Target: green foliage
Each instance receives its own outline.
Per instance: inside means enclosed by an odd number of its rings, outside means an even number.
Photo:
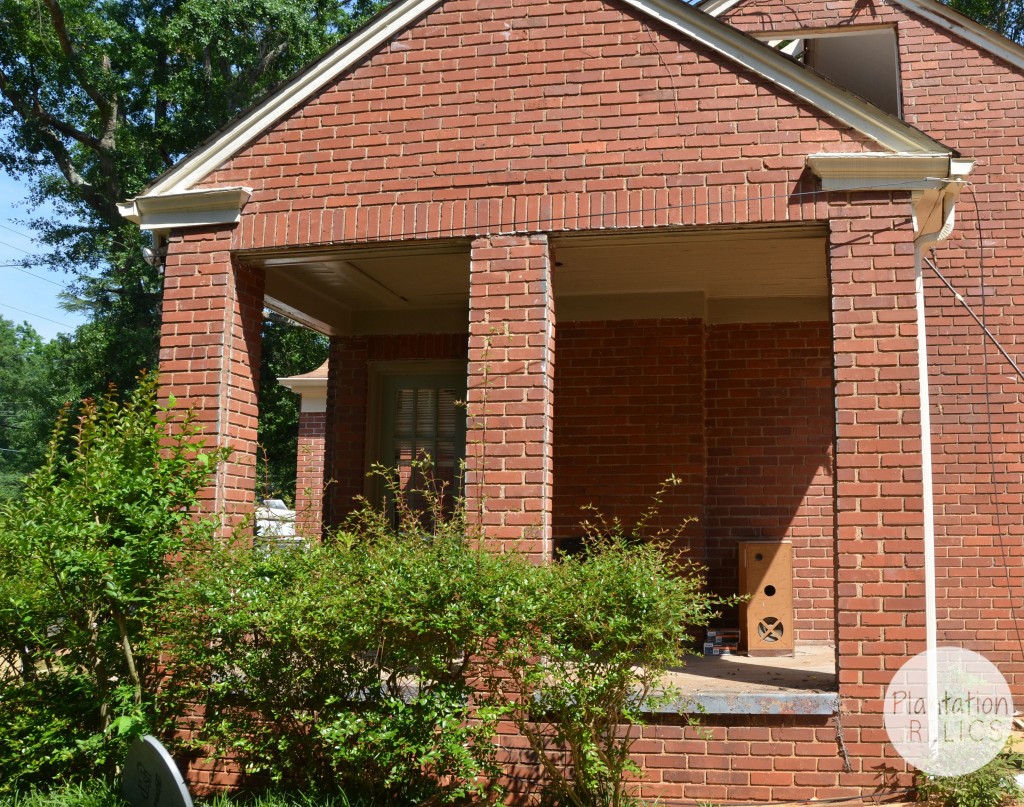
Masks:
[[[165,0],[0,0],[4,29],[0,41],[0,169],[31,183],[33,204],[53,204],[54,215],[29,222],[49,254],[28,259],[67,272],[73,279],[64,304],[89,315],[90,323],[52,343],[46,400],[37,402],[31,416],[34,423],[50,424],[63,402],[102,394],[109,384],[129,390],[141,369],[156,365],[162,282],[160,271],[142,260],[141,250],[150,237],[119,215],[116,204],[139,193],[148,183],[244,109],[358,27],[385,4],[382,0]],[[43,431],[35,445],[45,444]]]
[[[329,343],[327,337],[298,325],[275,313],[270,313],[264,320],[262,334],[262,352],[260,376],[260,401],[259,442],[264,452],[261,477],[262,497],[282,498],[294,503],[296,476],[298,423],[300,396],[277,383],[279,378],[307,373],[319,367],[327,358]]]
[[[1024,4],[1018,0],[945,0],[949,6],[987,27],[1018,43],[1024,42]]]
[[[919,800],[945,807],[998,807],[1019,802],[1024,795],[1024,791],[1015,779],[1024,771],[1024,755],[1008,747],[978,770],[958,776],[945,777],[928,775],[920,772],[916,775],[915,782]]]
[[[221,455],[196,448],[197,427],[189,417],[176,418],[155,406],[155,379],[146,379],[122,403],[112,393],[98,401],[87,401],[73,426],[66,417],[57,423],[43,466],[28,479],[21,497],[0,507],[0,725],[0,793],[40,782],[111,775],[127,744],[150,724],[158,658],[153,651],[155,617],[166,602],[175,556],[212,526],[192,517],[198,494]]]
[[[83,783],[66,785],[45,790],[33,790],[4,797],[0,794],[0,807],[128,807],[120,793],[120,787],[96,779]],[[384,803],[349,798],[344,794],[330,795],[317,792],[281,793],[271,791],[259,793],[218,794],[201,800],[193,799],[197,807],[375,807]]]
[[[36,466],[41,459],[35,414],[37,410],[35,404],[45,371],[44,346],[39,334],[27,324],[17,326],[13,322],[0,317],[0,500],[9,499],[21,489],[21,478]]]
[[[550,803],[591,807],[632,803],[626,775],[642,773],[629,756],[646,708],[672,704],[680,694],[663,682],[667,668],[681,665],[694,628],[709,624],[718,606],[732,603],[707,596],[700,568],[682,558],[663,534],[645,535],[646,526],[657,516],[657,505],[673,478],[657,494],[656,503],[632,529],[618,522],[586,524],[585,552],[556,564],[532,568],[525,585],[513,594],[506,621],[493,649],[495,666],[486,677],[492,706],[501,706],[527,740],[547,774],[547,796]]]
[[[395,530],[390,519],[366,507],[333,542],[303,551],[287,551],[265,556],[245,548],[223,547],[193,559],[168,636],[177,651],[168,715],[183,714],[182,703],[201,703],[206,719],[197,729],[201,742],[237,756],[250,771],[266,774],[283,786],[315,788],[400,803],[450,802],[486,793],[497,771],[492,740],[496,715],[486,708],[473,710],[472,659],[484,651],[503,606],[492,596],[498,579],[525,564],[469,548],[462,515],[439,520],[428,532],[409,510]]]
[[[34,789],[26,792],[12,794],[6,797],[0,794],[0,807],[128,807],[117,789],[102,781],[94,779],[86,782],[71,784],[51,789],[41,790]]]
[[[667,702],[674,696],[661,685],[665,668],[679,664],[692,627],[708,623],[716,602],[703,593],[701,576],[656,537],[650,539],[617,526],[592,532],[586,556],[551,565],[532,565],[519,555],[489,552],[468,527],[462,507],[444,508],[444,490],[427,488],[425,513],[412,509],[392,478],[388,507],[363,507],[329,543],[267,555],[227,546],[193,558],[169,624],[169,643],[179,648],[165,712],[175,721],[189,703],[200,704],[206,722],[194,726],[197,745],[238,756],[250,771],[268,775],[281,785],[345,792],[354,797],[400,803],[449,802],[492,794],[497,768],[493,738],[498,721],[511,720],[523,734],[544,767],[551,801],[577,805],[627,804],[625,774],[637,771],[630,758],[635,726],[643,721],[642,706]]]

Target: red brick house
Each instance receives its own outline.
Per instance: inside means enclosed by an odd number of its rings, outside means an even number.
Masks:
[[[323,478],[333,480],[322,509],[328,523],[341,517],[372,461],[399,462],[424,446],[449,471],[465,456],[467,496],[491,541],[543,560],[576,535],[581,504],[629,520],[670,473],[682,479],[663,509],[667,518],[699,517],[686,539],[719,590],[735,591],[740,540],[788,541],[793,553],[793,625],[796,646],[835,645],[838,693],[805,707],[761,697],[751,709],[732,704],[704,717],[711,737],[696,736],[677,715],[657,716],[637,747],[648,774],[642,795],[672,801],[742,801],[862,795],[886,787],[886,769],[907,770],[887,741],[880,714],[885,686],[900,662],[926,648],[926,613],[937,638],[985,653],[1024,696],[1024,656],[1015,611],[1024,587],[1020,380],[928,265],[929,257],[1014,357],[1024,336],[1013,314],[1024,286],[1021,239],[1024,51],[931,1],[711,0],[704,12],[675,0],[403,0],[222,131],[122,209],[167,244],[161,371],[166,391],[199,409],[211,435],[236,450],[211,491],[212,504],[239,518],[253,509],[260,311],[267,305],[333,337],[321,422]],[[935,607],[926,602],[926,578],[937,581]]]

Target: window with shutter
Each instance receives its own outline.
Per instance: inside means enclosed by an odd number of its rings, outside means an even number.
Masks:
[[[393,375],[385,378],[381,388],[381,427],[379,461],[397,472],[400,489],[414,507],[424,506],[421,492],[425,485],[443,485],[448,499],[460,493],[461,464],[465,454],[465,376],[439,375]],[[422,463],[429,460],[429,476],[425,477]]]

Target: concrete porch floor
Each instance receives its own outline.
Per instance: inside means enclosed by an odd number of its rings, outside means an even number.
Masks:
[[[831,646],[805,646],[797,648],[792,657],[688,656],[685,666],[670,672],[667,681],[682,693],[680,701],[657,711],[671,712],[682,711],[723,714],[833,714],[838,707],[837,680],[835,669],[835,649]]]

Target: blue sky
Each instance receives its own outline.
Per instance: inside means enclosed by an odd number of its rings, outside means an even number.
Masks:
[[[31,229],[23,222],[34,215],[27,205],[26,187],[0,172],[0,316],[19,324],[26,321],[45,339],[52,339],[58,332],[70,332],[85,321],[84,317],[64,311],[60,307],[58,296],[69,277],[60,273],[52,273],[39,263],[21,267],[20,262],[42,251],[33,241]]]

